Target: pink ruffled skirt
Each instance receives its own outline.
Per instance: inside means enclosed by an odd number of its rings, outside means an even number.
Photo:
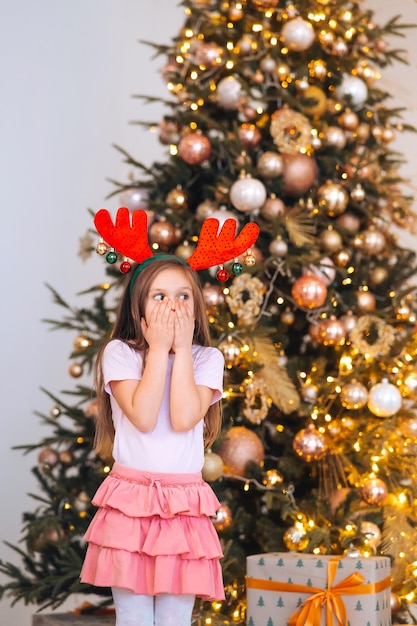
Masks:
[[[225,598],[219,559],[223,556],[218,536],[210,517],[214,515],[220,504],[211,488],[202,478],[200,473],[186,474],[161,474],[141,471],[122,466],[116,463],[95,494],[93,504],[99,507],[85,534],[85,539],[89,543],[81,574],[81,581],[96,586],[127,588],[138,594],[155,595],[164,593],[177,594],[192,594],[208,600]]]

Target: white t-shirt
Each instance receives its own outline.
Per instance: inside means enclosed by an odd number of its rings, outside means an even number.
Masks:
[[[126,343],[119,340],[111,340],[104,350],[102,365],[105,389],[110,396],[115,433],[113,456],[115,461],[125,466],[145,471],[171,473],[193,473],[201,471],[204,462],[203,419],[199,421],[193,429],[185,432],[176,432],[172,429],[169,412],[169,389],[174,355],[169,354],[167,373],[163,398],[155,427],[149,432],[140,432],[123,413],[112,394],[109,383],[113,381],[128,380],[140,380],[142,376],[142,355]],[[214,389],[212,404],[221,398],[223,381],[224,361],[222,353],[216,348],[192,345],[195,383]],[[185,396],[184,403],[188,402]]]

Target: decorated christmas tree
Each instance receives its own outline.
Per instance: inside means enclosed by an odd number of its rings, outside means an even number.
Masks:
[[[236,218],[240,227],[254,220],[262,230],[255,248],[228,265],[201,275],[214,344],[223,352],[226,362],[222,436],[206,456],[203,472],[222,504],[214,523],[224,546],[225,602],[196,605],[196,619],[213,624],[245,623],[245,567],[246,555],[286,550],[319,554],[386,555],[392,558],[392,608],[398,622],[409,620],[417,591],[416,469],[417,439],[417,365],[416,300],[413,283],[417,266],[414,251],[402,247],[397,232],[415,231],[415,218],[400,175],[401,157],[392,147],[397,133],[414,130],[402,122],[401,110],[389,106],[390,94],[379,88],[378,79],[386,66],[405,57],[391,42],[409,26],[396,17],[381,26],[363,2],[340,0],[297,0],[285,3],[274,0],[184,0],[185,25],[169,45],[150,44],[161,58],[167,87],[166,116],[141,125],[159,130],[159,140],[166,148],[166,159],[148,166],[119,148],[129,169],[126,182],[113,182],[120,206],[147,212],[152,249],[190,257],[205,217]],[[73,334],[70,375],[81,382],[73,389],[59,393],[47,392],[52,402],[50,415],[40,415],[50,434],[38,443],[22,446],[25,452],[38,451],[35,473],[43,496],[36,496],[36,509],[25,514],[22,545],[14,547],[22,562],[0,564],[0,571],[10,579],[0,590],[14,600],[57,608],[71,593],[102,594],[103,604],[111,604],[110,590],[81,585],[78,578],[85,549],[83,535],[93,515],[92,495],[111,467],[112,459],[97,457],[92,451],[96,405],[91,385],[81,381],[90,374],[97,350],[109,335],[122,277],[132,264],[91,232],[83,239],[84,253],[97,251],[108,265],[108,283],[91,286],[91,307],[73,307],[51,290],[64,316],[48,323]],[[152,94],[139,96],[152,103]]]

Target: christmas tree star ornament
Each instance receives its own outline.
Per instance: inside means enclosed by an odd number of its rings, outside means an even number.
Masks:
[[[118,209],[114,223],[107,209],[102,209],[97,212],[94,219],[94,223],[101,238],[111,247],[111,251],[107,254],[106,259],[109,263],[113,263],[117,260],[116,250],[125,257],[120,267],[121,273],[128,273],[131,268],[130,260],[138,263],[131,280],[131,287],[142,269],[155,260],[163,258],[179,258],[184,265],[188,265],[196,271],[206,269],[217,265],[221,266],[217,273],[218,279],[224,283],[229,277],[229,272],[223,268],[223,264],[229,261],[234,260],[241,254],[246,253],[246,258],[251,256],[250,249],[257,239],[260,231],[259,226],[252,222],[245,224],[239,234],[235,236],[237,223],[235,219],[230,218],[225,220],[221,227],[218,219],[211,217],[203,222],[196,248],[188,259],[171,255],[155,255],[148,242],[147,213],[142,210],[136,210],[131,214],[128,208],[122,207]]]

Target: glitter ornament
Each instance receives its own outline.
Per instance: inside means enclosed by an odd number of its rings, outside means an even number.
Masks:
[[[299,52],[307,50],[313,43],[315,39],[315,32],[311,23],[299,17],[293,19],[286,22],[282,28],[280,38],[283,44],[292,51]]]
[[[181,186],[177,186],[177,187],[173,189],[167,194],[166,199],[167,206],[176,212],[183,210],[187,210],[189,205],[188,196]]]
[[[339,215],[344,212],[347,207],[349,199],[349,196],[346,190],[338,183],[328,180],[325,184],[320,186],[317,192],[317,198],[319,207],[323,208],[330,217],[333,217]]]
[[[224,467],[223,461],[219,455],[209,451],[204,454],[204,464],[202,470],[202,476],[204,480],[211,482],[219,479],[223,475]]]
[[[342,322],[333,316],[328,319],[326,319],[319,322],[316,337],[316,341],[325,346],[340,346],[345,343],[346,335],[346,331]]]
[[[117,260],[117,254],[113,251],[111,251],[107,253],[106,257],[106,261],[110,264],[114,264]]]
[[[204,42],[199,45],[194,54],[195,58],[195,62],[203,69],[207,69],[212,68],[221,63],[223,55],[223,49],[214,42]]]
[[[243,426],[237,426],[230,429],[216,451],[221,457],[224,463],[224,468],[225,474],[237,475],[242,477],[246,476],[247,466],[250,463],[261,464],[264,458],[264,448],[261,440],[255,432]]]
[[[297,305],[302,308],[313,309],[323,305],[327,296],[327,288],[323,281],[312,275],[306,275],[297,279],[292,286],[291,293]]]
[[[342,405],[349,410],[356,410],[362,408],[367,404],[368,396],[368,391],[364,385],[358,381],[352,380],[351,382],[345,385],[342,389],[340,393],[340,401]]]
[[[217,285],[207,283],[209,284],[204,285],[203,290],[203,296],[205,304],[210,308],[212,307],[216,307],[223,304],[225,300],[223,292],[221,287]]]
[[[363,480],[362,484],[361,489],[362,498],[369,504],[374,505],[382,505],[384,502],[388,494],[388,489],[386,484],[383,480],[373,476],[369,476]]]
[[[210,157],[211,151],[211,144],[208,138],[198,132],[186,134],[180,141],[178,148],[178,154],[188,165],[200,165]]]
[[[313,424],[295,434],[292,445],[294,452],[305,461],[308,462],[318,461],[324,458],[328,450],[328,443],[326,437],[317,430]]]
[[[223,341],[218,344],[218,348],[222,353],[224,357],[226,367],[230,368],[239,364],[241,355],[241,345],[234,340],[230,335],[226,340]]]
[[[289,108],[283,108],[274,112],[271,117],[270,129],[270,133],[275,144],[281,153],[290,154],[297,154],[311,143],[311,133],[312,129],[309,120],[302,114]]]
[[[370,389],[367,404],[370,411],[378,417],[390,417],[396,414],[402,406],[402,397],[400,392],[397,387],[389,382],[388,379],[383,379],[382,382],[375,385]]]
[[[256,263],[256,259],[254,255],[250,252],[248,252],[244,257],[244,264],[248,267],[253,267]]]

